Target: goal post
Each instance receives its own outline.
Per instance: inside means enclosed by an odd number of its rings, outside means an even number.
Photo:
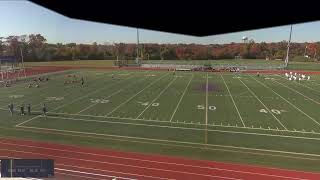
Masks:
[[[242,56],[239,55],[234,57],[235,60],[239,60],[242,59]]]
[[[0,56],[0,76],[1,80],[17,79],[21,78],[26,77],[25,67],[22,58],[20,62],[16,56]]]

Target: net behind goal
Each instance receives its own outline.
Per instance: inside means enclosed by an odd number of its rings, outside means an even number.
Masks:
[[[24,77],[25,77],[25,71],[23,63],[18,60],[15,56],[0,56],[0,80],[3,81],[17,79]]]
[[[233,59],[238,60],[242,59],[242,56],[234,56],[236,57]]]

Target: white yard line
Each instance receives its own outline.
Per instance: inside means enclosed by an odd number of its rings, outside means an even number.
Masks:
[[[84,111],[87,110],[92,107],[100,103],[93,103],[93,104],[81,110],[77,113],[75,114],[79,114]],[[123,90],[121,89],[113,93],[107,97],[105,98],[107,99],[121,92]]]
[[[161,79],[168,75],[170,73],[168,73],[162,76],[156,80],[149,84],[137,93],[132,96],[124,102],[119,105],[106,115],[104,116],[108,116],[118,109],[122,106],[127,103],[132,99],[134,98],[141,93],[146,89],[148,88],[157,82]]]
[[[90,105],[76,113],[76,114],[80,114],[81,112],[86,111],[86,110],[91,108],[92,107],[100,103],[94,103]]]
[[[108,116],[109,117],[103,116],[92,115],[78,114],[58,113],[51,113],[53,112],[47,114],[51,115],[50,114],[56,115],[61,115],[78,116],[82,116],[94,118],[114,119],[119,119],[135,121],[148,122],[167,123],[180,124],[185,125],[204,126],[205,126],[205,124],[201,124],[186,122],[174,122],[150,119],[139,119],[122,117],[118,117]],[[260,130],[270,131],[281,132],[295,133],[308,134],[320,135],[320,132],[305,131],[301,131],[295,130],[297,131],[278,129],[270,129],[255,127],[245,127],[237,126],[229,125],[231,126],[222,125],[208,124],[208,126],[213,127],[220,127],[232,129],[233,128],[241,129]],[[40,113],[42,111],[35,111],[33,112],[38,112]],[[100,122],[99,120],[96,121]],[[54,116],[49,116],[52,117]]]
[[[51,111],[55,111],[64,107],[68,105],[73,104],[73,103],[85,98],[86,97],[90,96],[91,95],[99,92],[105,89],[111,87],[109,86],[104,86],[104,87],[97,89],[96,90],[86,94],[87,95],[81,96],[79,97],[70,102],[56,108]],[[133,75],[132,77],[131,77],[125,80],[128,80],[134,77]]]
[[[234,100],[232,95],[224,79],[222,75],[220,74],[221,77],[226,87],[232,101],[236,110],[241,121],[243,126],[246,127],[241,115]]]
[[[34,117],[20,123],[15,125],[15,127],[19,127],[24,124],[33,120],[41,116],[42,115],[36,115],[38,116],[34,116]]]
[[[61,113],[50,112],[46,114],[51,116],[49,117],[55,117],[51,115],[60,115],[75,116],[86,117],[95,118],[112,119],[122,119],[126,120],[141,121],[151,122],[151,121],[163,123],[161,122],[165,123],[165,122],[167,123],[171,121],[166,121],[150,119],[141,119],[126,117],[107,116],[101,115],[95,115],[83,114]],[[32,111],[34,112],[41,113],[41,111]],[[177,122],[170,122],[173,123],[179,123]],[[185,123],[183,124],[187,124],[189,123]],[[6,111],[8,111],[7,109]]]
[[[115,124],[130,125],[135,126],[154,127],[161,128],[174,129],[189,130],[198,131],[202,131],[205,129],[203,128],[184,127],[174,126],[159,125],[151,124],[131,123],[124,122],[106,121],[96,120],[86,119],[76,118],[56,117],[47,117],[49,120],[49,118],[63,120],[63,119],[68,120],[76,121],[91,122]],[[291,138],[296,139],[315,140],[320,141],[320,138],[316,137],[293,136],[287,135],[272,134],[260,133],[251,132],[237,131],[223,130],[211,129],[206,130],[209,132],[219,132],[235,134],[255,135],[260,136],[278,137]],[[46,128],[39,128],[31,126],[23,126],[19,125],[18,127],[30,128],[43,129],[48,129]],[[100,135],[98,133],[85,132],[83,133],[93,134]],[[61,131],[58,129],[53,129],[59,131]],[[141,138],[139,137],[134,137],[137,138]],[[145,139],[149,139],[147,138],[142,138]],[[281,130],[278,131],[281,132]],[[103,135],[104,134],[100,134],[101,135]],[[72,132],[74,131],[69,131]]]
[[[320,126],[320,123],[316,120],[307,114],[299,108],[286,99],[276,92],[271,88],[265,84],[259,81],[252,77],[253,79],[257,81],[257,82],[261,84],[265,87],[269,89],[275,94],[281,98],[289,104],[294,108],[306,116],[310,119],[315,123]]]
[[[147,124],[138,123],[122,122],[114,121],[96,120],[88,119],[65,117],[53,117],[51,116],[47,118],[49,119],[51,118],[53,119],[55,119],[64,120],[62,119],[74,121],[93,122],[102,123],[113,124],[117,124],[128,125],[137,126],[152,127],[165,128],[172,129],[176,129],[193,130],[202,131],[205,129],[201,128],[184,127],[174,126],[167,126],[163,125]]]
[[[296,157],[297,155],[313,157],[320,158],[320,154],[314,154],[306,153],[294,152],[277,150],[265,149],[253,148],[234,146],[223,145],[211,144],[207,144],[191,142],[181,141],[170,140],[158,139],[146,138],[140,137],[124,136],[109,134],[103,134],[88,132],[65,130],[64,130],[49,128],[43,128],[28,126],[20,126],[21,128],[34,129],[41,130],[46,132],[49,131],[53,131],[67,133],[71,133],[69,134],[65,134],[71,136],[74,134],[80,134],[85,135],[80,137],[88,137],[88,135],[95,135],[91,137],[93,138],[106,137],[122,138],[129,139],[135,139],[133,140],[124,140],[127,141],[134,141],[139,143],[154,144],[159,144],[157,143],[152,143],[155,142],[173,143],[171,144],[162,144],[164,145],[183,146],[185,146],[181,144],[190,145],[192,146],[186,146],[189,147],[198,149],[200,147],[195,147],[195,145],[201,146],[206,145],[212,147],[219,147],[226,148],[235,149],[246,150],[240,152],[247,153],[251,153],[246,151],[249,151],[247,150],[257,151],[286,154],[295,155],[294,157],[289,157],[292,158],[301,158],[305,159],[307,157]],[[265,134],[249,133],[230,131],[224,131],[214,130],[214,131],[230,133],[239,134],[248,134],[264,136],[269,136],[291,138],[297,138],[299,137],[287,136],[277,135]],[[310,138],[304,138],[300,137],[298,138],[305,139],[311,139],[320,140],[320,139]],[[279,156],[281,155],[269,154],[263,154],[266,155],[275,156]],[[320,160],[318,159],[313,159],[307,158],[310,160]],[[154,141],[152,142],[145,142],[147,141]],[[225,149],[224,151],[228,151],[229,150]],[[120,139],[116,139],[120,141],[122,140]],[[136,141],[138,140],[143,140],[141,141]],[[216,149],[211,149],[214,150],[218,150]]]
[[[205,123],[207,126],[208,122],[208,73],[206,73],[206,104],[205,119]]]
[[[208,73],[206,73],[206,104],[205,119],[205,137],[204,141],[206,145],[208,142]]]
[[[247,88],[254,97],[256,97],[257,100],[266,108],[269,113],[270,114],[274,117],[281,126],[286,130],[288,129],[281,123],[281,122],[270,110],[256,95],[241,79],[238,79],[243,85],[247,87]]]
[[[307,88],[314,91],[318,93],[320,93],[320,91],[312,88],[306,85],[299,82],[293,81],[294,83]],[[283,79],[287,80],[289,79],[286,79],[286,78],[279,75],[276,75]]]
[[[305,95],[294,89],[283,84],[279,82],[274,80],[274,81],[271,82],[275,82],[293,91],[299,94],[305,98],[309,99],[310,100],[319,105],[320,105],[320,102],[317,101]]]
[[[21,80],[25,80],[27,81],[16,84],[15,85],[10,87],[9,89],[8,87],[8,91],[10,91],[12,93],[16,93],[17,91],[21,91],[24,89],[15,89],[15,88],[19,87],[17,88],[22,88],[24,87],[32,81],[34,77],[44,76],[53,75],[59,74],[56,76],[62,76],[68,73],[65,72],[72,71],[70,72],[71,74],[73,70],[64,70],[66,71],[61,71],[49,73],[39,74],[34,75],[30,76],[27,76],[27,78],[21,78]],[[25,79],[30,79],[28,80]],[[14,90],[12,91],[13,88]]]
[[[49,132],[50,133],[66,136],[85,138],[98,139],[109,140],[127,142],[131,142],[143,144],[148,144],[159,145],[169,147],[191,148],[192,149],[203,149],[203,146],[188,145],[184,144],[185,145],[174,143],[176,144],[161,142],[142,141],[136,140],[132,140],[128,138],[122,138],[118,137],[116,138],[109,136],[106,135],[101,137],[102,136],[90,135],[89,134],[73,133],[59,132],[58,130],[54,130]],[[250,154],[257,155],[265,157],[266,156],[277,157],[294,159],[305,160],[318,161],[319,159],[310,158],[305,156],[306,157],[300,157],[295,154],[293,155],[295,156],[287,155],[283,155],[279,153],[278,154],[274,154],[259,152],[248,151],[248,149],[244,150],[245,151],[239,150],[233,150],[239,148],[244,148],[242,147],[238,147],[232,146],[233,149],[225,147],[221,148],[220,149],[216,147],[212,148],[208,147],[205,149],[208,149],[212,151],[217,151],[228,152],[246,154]],[[25,127],[25,129],[20,131],[28,131],[35,132],[35,130],[39,133],[48,133],[48,131],[44,131],[43,129],[38,129],[35,127]],[[282,152],[289,154],[295,152]],[[221,146],[219,145],[210,145],[213,146]],[[25,130],[29,128],[30,130]],[[57,132],[52,132],[55,131]],[[277,168],[272,168],[275,169]]]
[[[180,98],[178,103],[170,119],[170,123],[171,122],[176,112],[179,107],[182,100],[188,88],[190,83],[192,80],[194,76],[194,75],[193,73],[188,83],[185,88],[183,93]]]
[[[125,78],[124,81],[121,81],[111,85],[112,86],[108,86],[110,87],[108,88],[113,87],[122,83],[125,81],[129,80],[135,76],[131,76],[130,78]],[[100,103],[95,103],[85,108],[77,113],[75,114],[79,114],[84,111]],[[106,98],[109,98],[113,96],[114,95],[116,94],[112,94],[113,95],[111,95]],[[115,93],[117,94],[118,93],[120,92],[118,91]],[[124,89],[123,87],[122,89]]]
[[[48,92],[47,91],[43,93],[42,91],[52,88],[53,87],[48,86],[48,82],[45,83],[47,84],[43,85],[47,87],[43,87],[37,92],[33,92],[39,94],[40,92],[42,93],[38,96],[43,96],[48,95]],[[22,104],[20,103],[25,102],[29,99],[32,99],[33,97],[29,98],[27,98],[23,99],[16,104]],[[33,94],[29,94],[25,95],[25,97],[33,96],[31,95]],[[42,104],[43,103],[40,103],[34,106],[32,107],[36,107]],[[60,80],[61,78],[61,81],[63,77],[60,77],[54,81],[58,81],[58,79]],[[55,82],[53,83],[57,83],[59,82]],[[23,89],[19,89],[17,90],[21,90]],[[27,90],[28,89],[24,90],[27,91]],[[31,82],[26,82],[29,83]],[[49,93],[50,95],[50,92]]]
[[[309,131],[301,131],[295,130],[297,131],[289,130],[273,129],[262,128],[256,127],[246,127],[234,126],[218,125],[207,125],[209,126],[216,127],[220,127],[230,129],[234,128],[239,129],[257,130],[265,131],[280,132],[295,133],[295,134],[299,133],[301,134],[305,134],[320,135],[320,133]],[[203,125],[205,124],[201,124],[199,125]]]
[[[96,93],[101,91],[107,87],[103,87],[103,88],[98,89],[92,92],[88,93],[85,95],[75,99],[72,101],[61,106],[59,106],[56,108],[52,110],[47,112],[47,113],[58,110],[58,109],[62,109],[61,108],[74,103],[75,102],[80,100],[88,96]],[[32,121],[32,120],[37,118],[41,116],[42,115],[38,115],[32,118],[22,122],[14,126],[17,127],[18,127],[28,122]],[[128,79],[130,79],[129,77]]]
[[[242,95],[248,93],[248,91],[244,91],[244,92],[237,94],[237,96],[241,97]]]
[[[152,100],[148,105],[136,118],[137,120],[152,104],[166,91],[177,78],[176,76],[163,90],[159,93],[157,97]]]
[[[43,87],[37,92],[33,92],[40,95],[38,96],[41,96],[48,95],[48,91],[42,92],[43,91],[52,88],[50,87]],[[22,102],[31,101],[29,100],[35,97],[29,97],[33,95],[29,94],[28,94],[23,97],[28,97],[26,98],[21,99],[18,103],[15,104],[22,104]],[[39,105],[40,104],[42,103],[39,103],[39,104],[35,106],[35,107]],[[14,99],[12,101],[16,100],[18,99]],[[3,108],[5,107],[4,105]]]
[[[317,84],[315,80],[309,80],[311,84],[313,84],[315,86],[319,86],[320,84],[318,82]]]

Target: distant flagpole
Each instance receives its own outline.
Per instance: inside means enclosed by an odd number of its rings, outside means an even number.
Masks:
[[[291,40],[292,30],[292,26],[291,24],[290,33],[287,49],[287,52],[285,62],[285,67],[289,66],[288,65],[289,57],[290,46]]]
[[[137,53],[136,62],[138,65],[139,57],[139,30],[137,27]]]

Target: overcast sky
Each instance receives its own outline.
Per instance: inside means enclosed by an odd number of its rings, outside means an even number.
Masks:
[[[20,0],[2,0],[0,3],[0,20],[1,24],[0,33],[0,37],[11,35],[18,35],[36,33],[43,34],[49,43],[55,43],[59,42],[66,43],[72,42],[79,43],[91,43],[95,42],[103,44],[104,43],[123,42],[136,43],[136,29],[120,26],[72,19],[68,18],[28,1]],[[236,42],[240,42],[242,37],[246,36],[258,42],[264,41],[269,42],[287,40],[289,35],[290,28],[288,25],[279,27],[264,29],[234,33],[213,36],[201,37],[196,37],[177,34],[146,30],[140,30],[140,41],[143,43],[188,43],[211,44]],[[299,24],[293,26],[293,32],[292,41],[297,42],[309,42],[320,41],[320,21],[315,22]]]

